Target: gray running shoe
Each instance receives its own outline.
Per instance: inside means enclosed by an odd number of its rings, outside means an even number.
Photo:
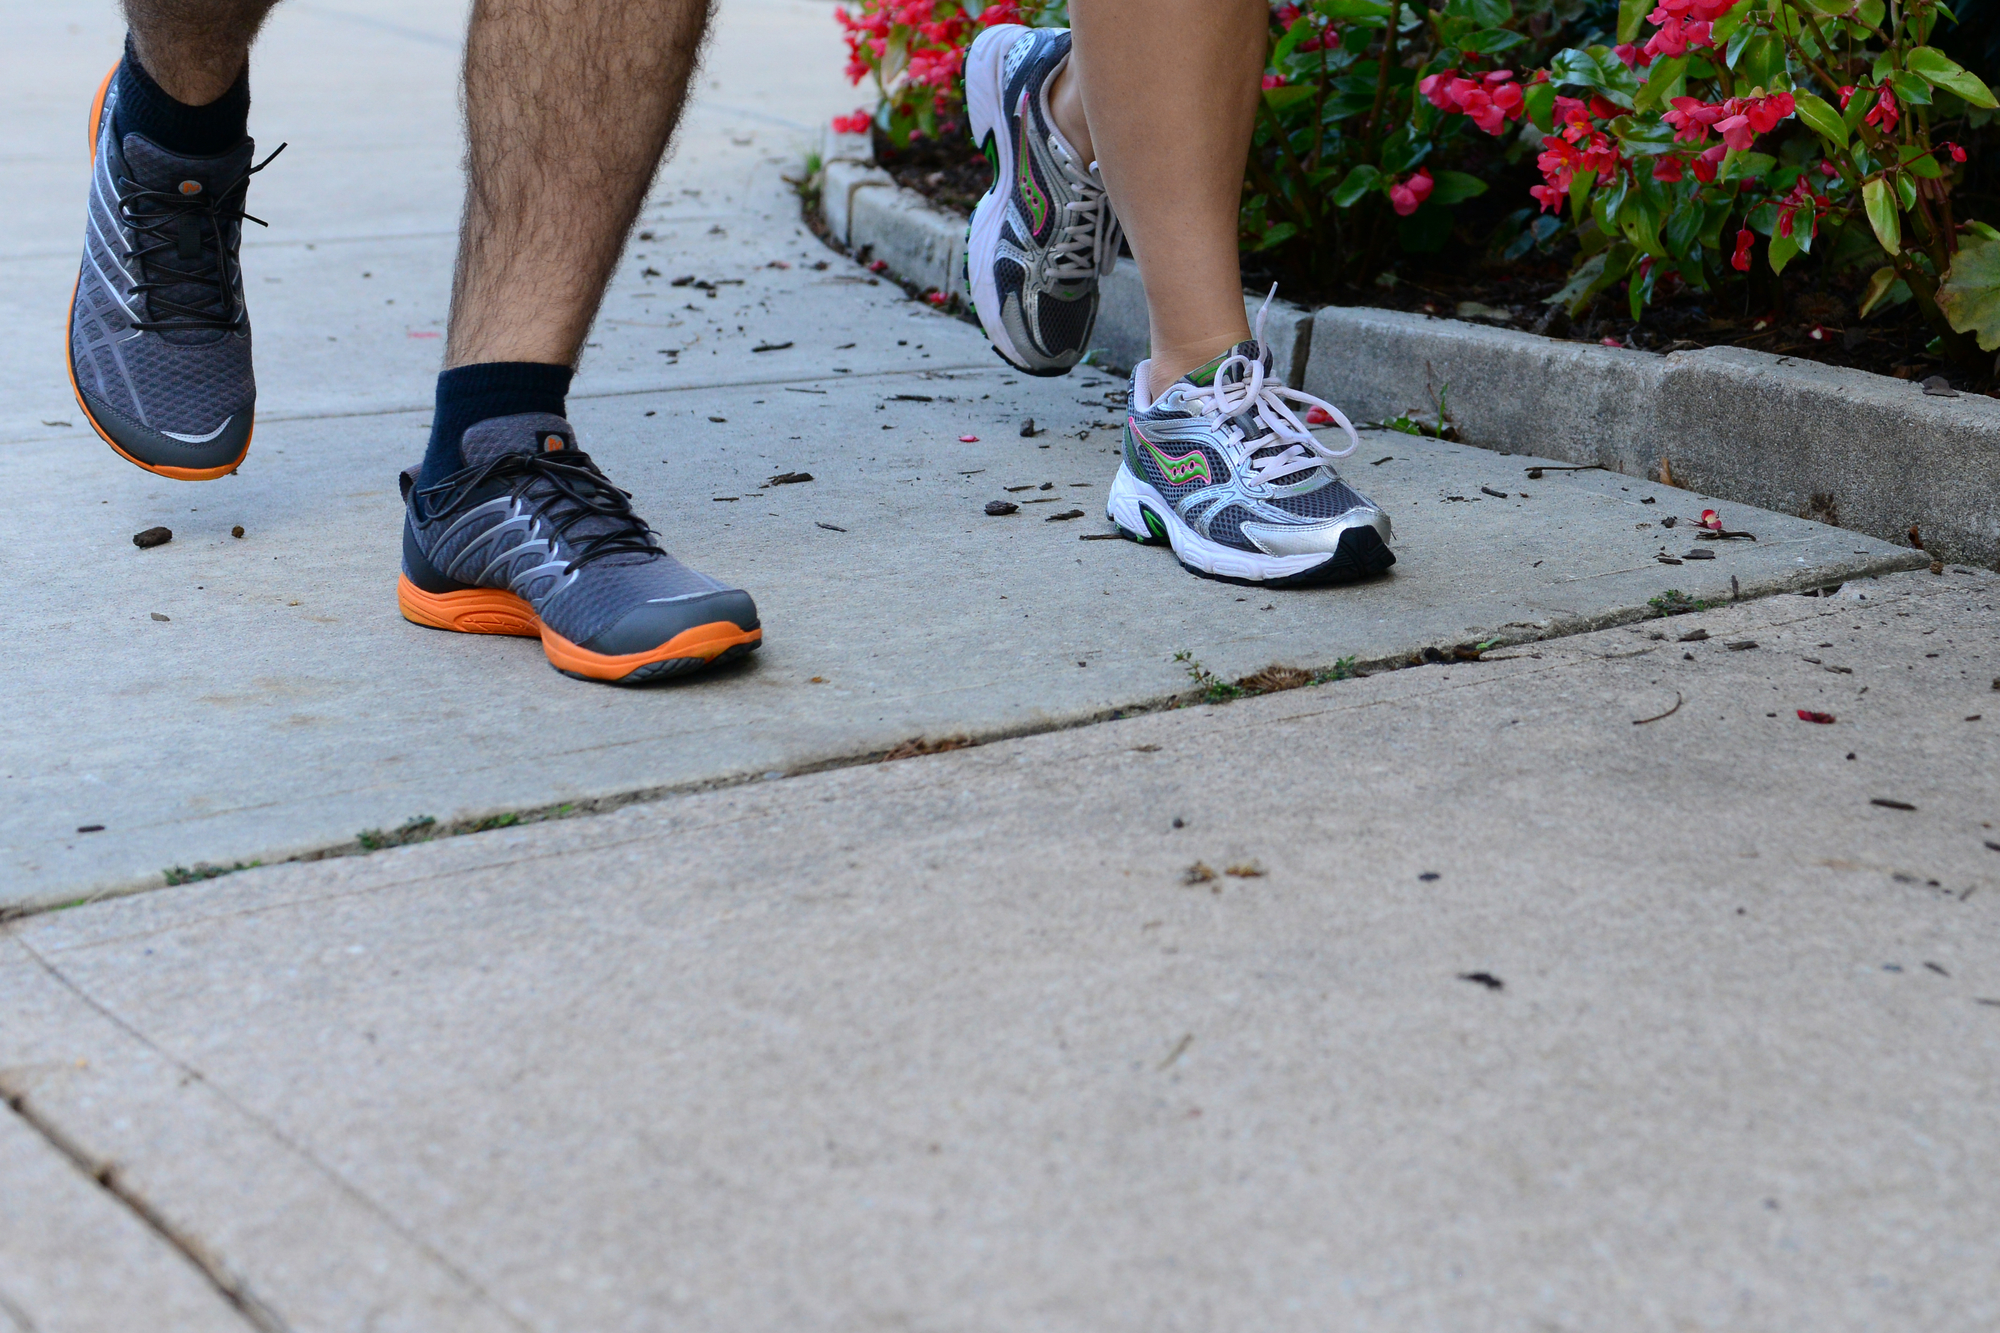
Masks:
[[[1393,564],[1390,520],[1368,499],[1343,482],[1328,462],[1350,454],[1360,441],[1348,419],[1329,403],[1272,380],[1270,354],[1259,338],[1244,342],[1147,400],[1147,362],[1134,369],[1121,464],[1111,487],[1106,514],[1124,536],[1140,542],[1169,544],[1184,567],[1197,575],[1232,582],[1282,586],[1343,582],[1381,572]],[[1333,451],[1313,436],[1292,405],[1325,410],[1351,441],[1346,449]]]
[[[265,164],[252,165],[254,146],[248,138],[233,151],[214,157],[185,157],[167,152],[138,134],[114,134],[115,78],[108,76],[91,110],[92,173],[84,252],[70,310],[68,342],[69,371],[80,407],[100,437],[126,459],[156,474],[180,480],[209,480],[234,471],[248,451],[253,428],[255,395],[250,332],[238,262],[242,221],[249,178]]]
[[[1099,281],[1116,267],[1121,234],[1095,163],[1083,163],[1051,120],[1046,91],[1050,79],[1069,57],[1069,31],[998,24],[979,33],[967,54],[965,68],[967,110],[972,132],[993,166],[994,182],[973,211],[966,247],[966,283],[972,304],[993,347],[1008,362],[1029,374],[1063,375],[1084,356],[1098,310]]]
[[[418,488],[416,467],[401,476],[407,510],[398,598],[402,615],[416,624],[459,632],[540,637],[551,665],[574,678],[632,685],[679,675],[745,656],[761,645],[762,631],[751,596],[686,567],[661,549],[648,525],[631,510],[629,495],[611,484],[576,444],[572,427],[559,416],[524,414],[481,422],[466,432],[460,448],[468,466],[433,485]]]

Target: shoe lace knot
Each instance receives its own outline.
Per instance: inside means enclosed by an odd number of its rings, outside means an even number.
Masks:
[[[1271,379],[1266,367],[1268,352],[1263,333],[1266,314],[1276,289],[1274,284],[1257,316],[1253,330],[1256,356],[1233,353],[1218,364],[1209,385],[1180,382],[1171,391],[1191,409],[1220,418],[1232,451],[1231,469],[1251,484],[1268,485],[1352,454],[1361,442],[1350,420],[1336,407],[1322,398]],[[1298,410],[1310,413],[1316,406],[1346,433],[1349,443],[1345,449],[1333,450],[1313,434]]]
[[[534,504],[538,516],[574,553],[563,570],[566,575],[591,562],[616,554],[658,557],[666,554],[648,524],[631,509],[631,494],[612,484],[585,453],[567,449],[549,452],[509,452],[464,469],[430,485],[416,488],[420,519],[431,522],[448,517],[486,498],[489,482],[507,482],[509,497]]]
[[[240,296],[240,269],[228,227],[246,222],[269,225],[244,211],[249,178],[269,165],[288,146],[282,143],[260,163],[244,168],[219,189],[189,188],[162,191],[121,175],[117,183],[119,214],[134,238],[123,258],[138,265],[141,280],[133,285],[133,294],[145,298],[150,319],[133,322],[134,329],[145,332],[240,331],[248,320]]]

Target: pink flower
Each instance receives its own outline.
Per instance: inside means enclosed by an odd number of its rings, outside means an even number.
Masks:
[[[1755,136],[1748,115],[1736,114],[1717,122],[1715,128],[1722,137],[1728,150],[1734,152],[1747,151],[1754,141]]]
[[[1725,115],[1725,106],[1705,103],[1697,97],[1681,97],[1673,99],[1672,108],[1662,114],[1662,120],[1676,129],[1675,141],[1680,143],[1701,144],[1706,141],[1709,129]]]
[[[1900,112],[1892,90],[1887,87],[1877,89],[1877,101],[1864,119],[1864,123],[1876,127],[1885,134],[1893,133],[1900,118]]]
[[[1783,119],[1792,115],[1795,109],[1794,99],[1790,93],[1782,92],[1749,102],[1743,109],[1756,133],[1768,133]]]
[[[1822,160],[1819,165],[1819,169],[1822,175],[1830,179],[1837,178],[1839,174],[1838,168],[1829,160]]]
[[[1420,169],[1405,181],[1391,187],[1389,194],[1393,209],[1400,216],[1412,215],[1430,195],[1434,187],[1434,182],[1427,170]]]
[[[1748,272],[1751,266],[1751,250],[1754,243],[1754,234],[1746,228],[1737,234],[1735,249],[1730,262],[1733,268],[1739,271]],[[1708,520],[1713,517],[1713,511],[1704,511],[1704,526],[1708,526]],[[1715,526],[1719,529],[1719,522]]]
[[[848,116],[837,116],[832,119],[832,128],[837,134],[857,134],[869,132],[873,118],[865,109],[857,108],[853,114]]]
[[[1711,147],[1698,156],[1690,166],[1697,180],[1704,184],[1712,183],[1716,179],[1720,162],[1726,153],[1726,146],[1717,144]]]
[[[1266,73],[1262,79],[1262,88],[1266,91],[1287,85],[1287,78],[1281,73]]]
[[[1635,44],[1627,43],[1618,45],[1613,48],[1613,54],[1629,68],[1636,69],[1638,63],[1639,49]]]
[[[1550,185],[1532,185],[1529,190],[1530,195],[1540,203],[1542,212],[1554,212],[1559,210],[1561,203],[1565,197],[1564,192]]]
[[[1967,161],[1967,152],[1960,146],[1948,140],[1937,145],[1937,150],[1947,152],[1954,163],[1963,163]]]
[[[1314,405],[1308,410],[1305,420],[1307,425],[1329,425],[1334,424],[1335,418],[1323,408]]]
[[[1657,159],[1652,171],[1653,180],[1667,183],[1679,182],[1684,177],[1684,165],[1680,158],[1670,155],[1666,155]]]

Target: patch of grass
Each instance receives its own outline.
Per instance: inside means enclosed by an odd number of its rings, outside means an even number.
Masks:
[[[1356,677],[1356,657],[1348,656],[1339,659],[1331,666],[1313,674],[1311,683],[1315,685],[1353,679]]]
[[[1703,600],[1693,599],[1678,590],[1670,589],[1648,600],[1648,605],[1652,610],[1652,618],[1659,618],[1707,610],[1712,604]]]
[[[177,886],[209,880],[233,873],[259,867],[264,863],[260,860],[240,862],[225,866],[198,862],[194,867],[174,866],[162,871],[166,886]]]
[[[382,830],[365,830],[357,835],[357,841],[365,851],[375,851],[427,840],[437,834],[437,821],[433,816],[421,815],[410,820],[395,830],[386,832]]]
[[[1217,703],[1244,697],[1246,690],[1215,675],[1193,657],[1191,651],[1183,650],[1174,654],[1173,661],[1183,664],[1186,674],[1201,696],[1202,702]]]

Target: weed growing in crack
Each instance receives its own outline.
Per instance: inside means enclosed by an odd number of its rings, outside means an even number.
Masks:
[[[1712,604],[1703,600],[1693,599],[1678,590],[1670,589],[1648,600],[1648,605],[1652,610],[1652,619],[1708,610]]]

